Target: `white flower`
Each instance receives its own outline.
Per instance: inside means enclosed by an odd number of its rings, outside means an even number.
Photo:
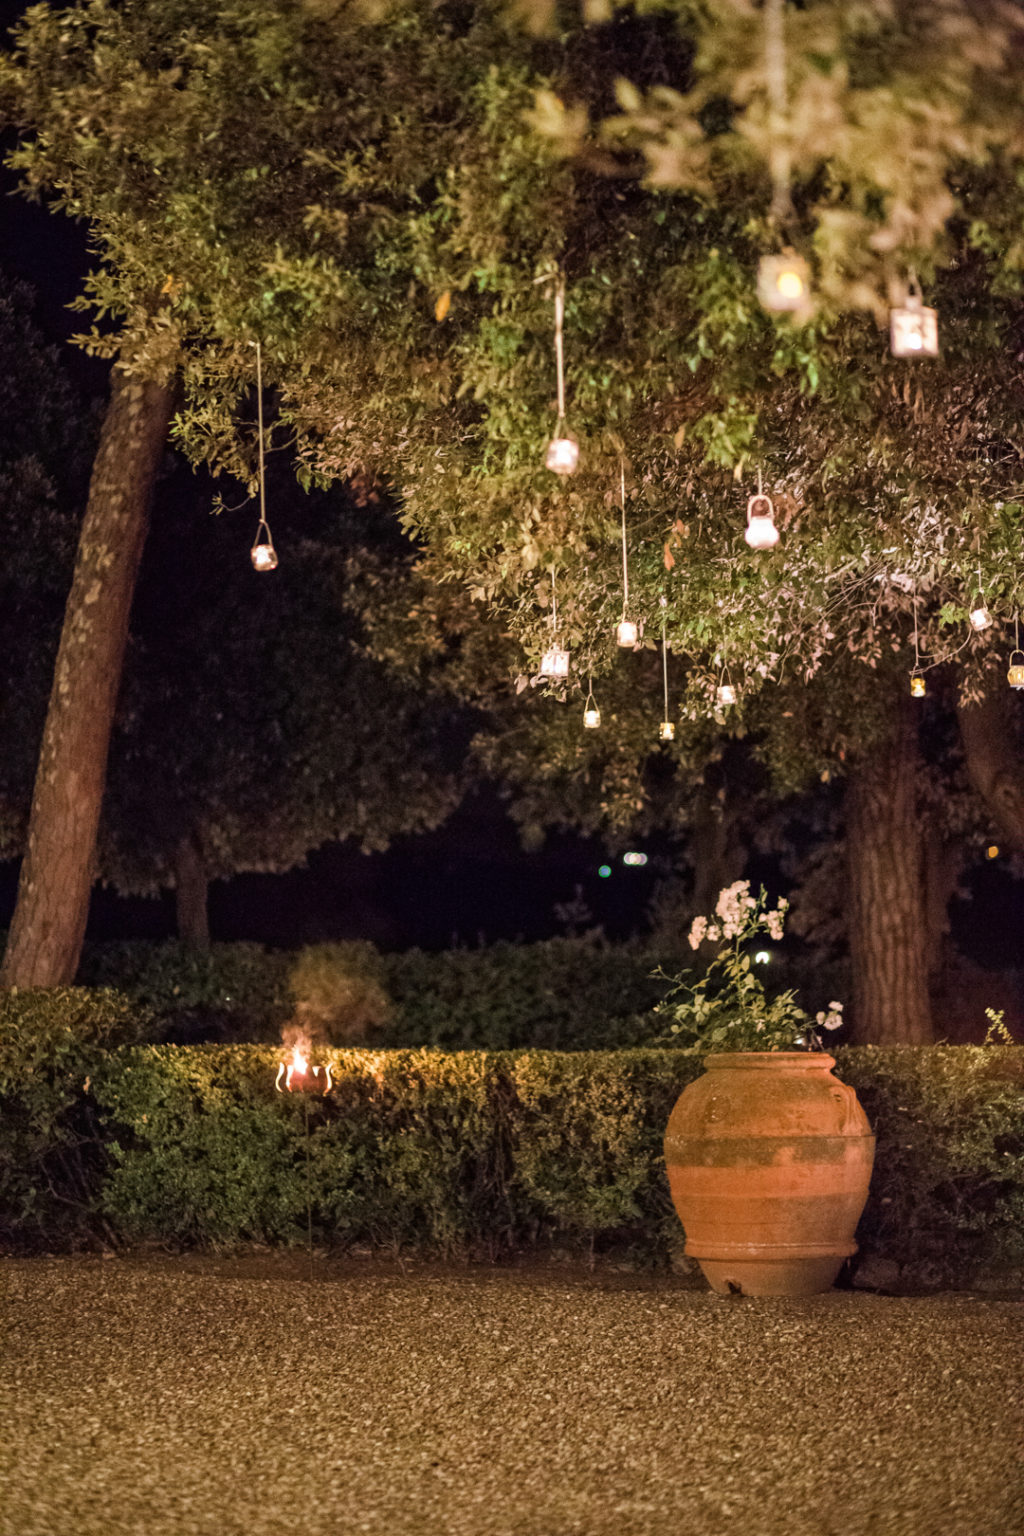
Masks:
[[[830,1012],[837,1013],[841,1013],[843,1009],[843,1003],[836,1001],[831,1001],[828,1006]]]
[[[783,937],[783,915],[781,911],[767,911],[764,916],[770,937],[776,941],[781,941]]]
[[[717,925],[709,925],[707,929],[707,937],[710,942],[718,942],[721,937],[721,931]]]
[[[707,919],[701,916],[694,920],[689,933],[689,942],[692,949],[698,950],[706,935],[708,926]]]
[[[749,893],[749,881],[737,881],[720,892],[715,910],[717,916],[732,927],[734,935],[739,932],[742,924],[745,901]]]

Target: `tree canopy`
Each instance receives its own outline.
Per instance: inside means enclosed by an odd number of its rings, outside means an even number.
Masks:
[[[575,22],[529,5],[525,29],[495,5],[403,3],[365,11],[329,1],[236,5],[94,0],[73,11],[31,10],[0,70],[5,115],[23,129],[13,160],[28,186],[90,224],[98,261],[81,305],[94,319],[84,344],[145,376],[179,360],[185,391],[174,432],[190,457],[251,477],[255,442],[243,410],[258,340],[306,481],[357,478],[391,485],[422,548],[422,590],[456,587],[458,666],[485,692],[499,675],[529,679],[554,638],[571,650],[570,681],[544,690],[582,701],[592,681],[613,731],[562,730],[562,759],[631,795],[662,715],[659,646],[664,625],[677,764],[699,761],[714,728],[753,733],[782,782],[840,767],[876,743],[911,740],[894,716],[912,668],[955,677],[962,705],[985,700],[1021,597],[1021,317],[1024,36],[1017,11],[994,0],[809,0],[716,0],[642,7],[638,16],[597,7]],[[941,356],[909,362],[889,355],[880,321],[915,279],[940,314]],[[814,299],[789,316],[766,312],[757,296],[758,261],[789,246],[806,262]],[[545,468],[545,445],[556,429],[553,305],[564,288],[567,426],[581,446],[579,471],[562,480]],[[619,502],[625,480],[631,615],[645,627],[639,655],[620,658],[612,633],[623,612]],[[760,483],[773,499],[782,542],[771,552],[746,547],[744,504]],[[441,598],[432,598],[402,631],[435,655]],[[520,761],[551,764],[548,724],[538,756],[526,733]],[[977,632],[967,622],[980,597],[998,622]],[[483,636],[470,646],[466,600],[484,616]],[[1007,818],[1024,836],[1020,794]]]

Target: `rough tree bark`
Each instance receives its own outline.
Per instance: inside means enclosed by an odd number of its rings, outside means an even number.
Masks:
[[[200,841],[194,833],[181,838],[176,848],[175,865],[175,891],[177,932],[179,941],[196,949],[209,950],[210,940],[208,916],[208,879]]]
[[[847,851],[850,897],[850,946],[853,971],[852,1038],[859,1043],[882,1045],[922,1045],[934,1040],[928,985],[928,935],[923,872],[923,844],[916,802],[919,762],[916,718],[910,698],[902,700],[888,740],[880,742],[853,768],[847,792]]]
[[[1014,729],[1005,681],[992,679],[992,684],[978,702],[959,705],[958,710],[959,728],[969,774],[976,789],[986,803],[1007,841],[1016,849],[1024,849],[1024,763]]]
[[[134,377],[115,367],[66,609],[38,765],[16,905],[0,978],[0,986],[49,986],[73,982],[86,926],[110,735],[121,676],[133,591],[147,529],[150,499],[172,412],[172,392],[166,385]]]
[[[703,794],[698,797],[694,808],[690,837],[690,855],[693,865],[693,916],[712,913],[720,891],[742,876],[747,856],[747,850],[739,834],[737,808],[727,805],[724,797]]]

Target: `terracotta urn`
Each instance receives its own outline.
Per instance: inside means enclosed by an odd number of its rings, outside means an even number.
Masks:
[[[664,1143],[672,1200],[686,1232],[685,1254],[696,1258],[714,1290],[758,1296],[804,1296],[830,1289],[843,1261],[857,1250],[853,1235],[867,1198],[876,1141],[853,1089],[833,1076],[834,1057],[820,1052],[711,1053],[704,1061],[704,1075],[684,1089],[671,1114]]]

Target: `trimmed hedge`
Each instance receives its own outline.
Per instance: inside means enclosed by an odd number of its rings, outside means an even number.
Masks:
[[[39,1049],[29,1073],[16,1061],[14,1037],[0,1031],[0,1230],[8,1241],[149,1241],[185,1246],[304,1242],[309,1192],[317,1243],[493,1258],[528,1247],[616,1252],[638,1263],[666,1266],[681,1249],[682,1234],[669,1202],[660,1143],[672,1103],[701,1067],[694,1052],[654,1050],[578,1053],[531,1052],[329,1051],[336,1086],[327,1098],[274,1092],[280,1050],[256,1046],[99,1046],[95,1039]],[[865,1252],[897,1262],[911,1281],[964,1285],[1024,1267],[1024,1047],[841,1050],[838,1070],[857,1090],[880,1140],[872,1193],[858,1236]]]
[[[595,1049],[635,1045],[658,1027],[651,1013],[667,986],[652,976],[660,957],[628,946],[600,947],[582,940],[554,939],[534,944],[497,943],[480,949],[384,954],[361,942],[314,945],[291,953],[249,944],[219,944],[202,953],[176,943],[153,944],[134,942],[93,946],[84,957],[80,978],[86,984],[117,987],[136,999],[156,1017],[160,1038],[174,1043],[275,1041],[288,1018],[297,1017],[333,1045],[365,1043],[383,1047],[436,1046],[451,1049]]]

